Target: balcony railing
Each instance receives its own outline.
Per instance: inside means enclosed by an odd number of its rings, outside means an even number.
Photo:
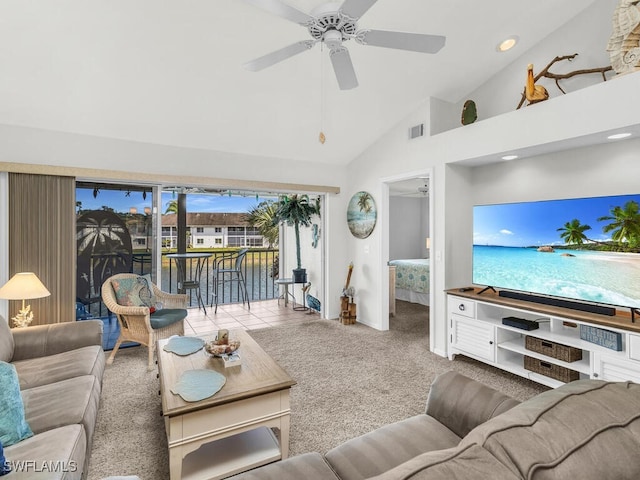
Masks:
[[[278,249],[259,249],[248,251],[241,267],[250,301],[267,300],[277,298],[278,294],[278,288],[276,283],[278,271]],[[211,257],[204,259],[200,281],[201,296],[207,306],[212,303],[214,267],[218,259],[230,253],[226,248],[222,253],[219,249],[197,249],[197,253],[211,253]],[[163,291],[174,293],[178,292],[178,270],[175,262],[166,257],[167,252],[162,253],[162,278],[158,283]],[[220,282],[218,291],[218,304],[233,303],[241,301],[238,282]],[[146,262],[137,260],[134,255],[133,273],[145,274],[150,272],[150,259]],[[197,264],[197,259],[185,259],[186,278],[193,278]],[[190,307],[198,307],[196,293],[192,290],[188,290]],[[229,280],[227,277],[219,280]]]
[[[278,277],[278,249],[257,248],[248,251],[242,265],[242,272],[245,279],[248,295],[251,302],[278,298],[278,287],[275,282]],[[214,267],[217,260],[224,255],[228,255],[235,251],[228,249],[196,249],[197,253],[211,253],[210,257],[204,259],[200,282],[201,295],[205,305],[210,305],[212,301]],[[156,284],[164,291],[172,293],[178,293],[178,271],[176,263],[166,256],[171,252],[163,252],[161,256],[161,279],[156,279]],[[240,302],[242,299],[237,282],[220,282],[218,293],[218,305]],[[133,253],[131,272],[142,275],[151,273],[151,259],[152,253]],[[99,298],[95,298],[96,302],[85,305],[92,316],[106,316],[109,312]],[[192,278],[196,268],[196,259],[185,259],[186,278]],[[198,307],[198,300],[194,290],[188,290],[189,300],[189,307]]]

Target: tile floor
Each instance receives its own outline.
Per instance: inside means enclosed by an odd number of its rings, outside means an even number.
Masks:
[[[214,309],[207,306],[207,313],[197,308],[190,308],[185,323],[185,335],[201,335],[213,333],[220,329],[241,329],[248,330],[259,329],[273,326],[299,323],[321,318],[319,314],[313,310],[305,311],[299,311],[293,310],[293,303],[289,302],[286,307],[282,299],[278,305],[278,300],[269,300],[252,302],[249,309],[246,304],[232,304],[218,305],[217,313],[214,314]]]

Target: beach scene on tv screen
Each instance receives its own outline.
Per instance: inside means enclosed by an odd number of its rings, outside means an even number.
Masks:
[[[615,196],[475,206],[473,214],[473,284],[483,285],[625,307],[640,308],[640,195]]]

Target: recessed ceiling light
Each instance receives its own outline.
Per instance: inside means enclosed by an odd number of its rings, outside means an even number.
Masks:
[[[621,139],[626,138],[632,135],[631,133],[620,133],[618,134],[614,134],[607,137],[608,139],[613,140]]]
[[[499,52],[505,52],[513,48],[517,43],[519,39],[519,37],[514,35],[507,38],[501,42],[497,45],[496,50]]]
[[[507,155],[500,157],[504,160],[513,160],[518,158],[518,155],[513,154],[511,155]]]

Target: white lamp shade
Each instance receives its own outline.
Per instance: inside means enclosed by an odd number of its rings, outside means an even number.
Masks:
[[[430,249],[431,245],[430,237],[427,237],[426,240],[426,249]]]
[[[49,296],[51,294],[34,273],[30,272],[22,272],[14,275],[0,290],[0,298],[11,300],[19,300],[40,298]]]

